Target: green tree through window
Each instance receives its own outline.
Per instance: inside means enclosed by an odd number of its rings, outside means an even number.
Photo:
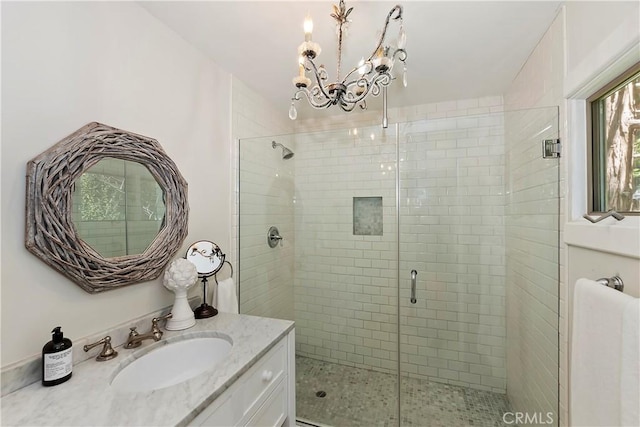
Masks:
[[[632,75],[614,88],[592,101],[593,139],[593,181],[594,197],[593,210],[598,211],[606,211],[612,209],[622,212],[640,212],[640,72],[637,68]]]

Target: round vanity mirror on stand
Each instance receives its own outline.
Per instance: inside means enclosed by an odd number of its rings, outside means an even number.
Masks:
[[[194,242],[188,249],[186,253],[185,258],[194,264],[198,273],[198,277],[201,278],[203,286],[203,303],[193,311],[196,319],[208,318],[216,315],[219,311],[212,306],[207,304],[207,278],[216,274],[221,269],[224,264],[225,255],[215,243],[205,240]]]

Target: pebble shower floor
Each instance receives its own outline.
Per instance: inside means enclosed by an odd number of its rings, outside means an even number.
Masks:
[[[313,423],[338,427],[368,427],[379,426],[390,427],[397,426],[396,401],[397,380],[395,375],[330,363],[304,357],[296,356],[296,410],[298,418]],[[506,395],[424,380],[404,377],[402,381],[402,391],[403,397],[401,426],[426,427],[503,426],[502,415],[510,410]],[[325,397],[315,396],[318,391],[327,392]]]

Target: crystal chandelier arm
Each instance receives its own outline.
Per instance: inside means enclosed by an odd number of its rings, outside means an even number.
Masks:
[[[379,95],[381,90],[381,86],[384,87],[389,86],[392,80],[391,74],[385,73],[377,76],[374,81],[372,86],[371,93],[374,97]]]
[[[343,81],[345,81],[355,72],[361,69],[363,68],[361,67],[366,67],[364,72],[360,74],[366,75],[370,73],[373,69],[373,66],[371,62],[370,57],[370,59],[364,62],[364,64],[355,67],[347,73]]]
[[[319,88],[322,93],[326,98],[331,99],[331,97],[326,91],[324,87],[323,82],[327,78],[325,69],[320,70],[319,71],[317,67],[314,62],[311,58],[307,57],[307,61],[311,64],[314,75],[316,80],[317,88]]]
[[[397,56],[398,57],[397,59],[403,62],[405,62],[407,58],[407,54],[405,50],[403,49],[397,49],[392,56],[392,59],[395,60]]]
[[[344,97],[339,104],[341,109],[346,112],[350,112],[354,109],[357,104],[358,103],[345,102]]]
[[[370,61],[376,54],[382,45],[384,41],[389,24],[390,20],[393,19],[395,20],[402,19],[402,6],[396,4],[391,10],[388,14],[385,23],[381,36],[376,47],[373,52],[370,56],[367,61]],[[397,11],[397,16],[392,18],[392,15]]]
[[[402,19],[402,13],[403,9],[400,5],[396,5],[391,9],[386,18],[382,33],[376,46],[372,53],[366,61],[364,65],[370,65],[369,71],[372,69],[371,61],[378,51],[382,45],[384,41],[389,24],[391,19],[395,20]],[[345,76],[344,80],[348,79],[350,75],[357,71],[361,67],[355,67]],[[393,13],[397,12],[397,16],[393,17]],[[404,55],[406,60],[406,52]],[[405,60],[401,59],[403,61]]]
[[[391,82],[390,74],[384,73],[382,74],[377,74],[369,80],[365,77],[361,77],[360,79],[349,82],[348,87],[355,85],[360,87],[364,87],[365,89],[361,94],[357,95],[352,91],[347,91],[344,97],[349,104],[356,104],[364,100],[370,93],[374,96],[379,96],[381,86],[388,86]]]
[[[349,82],[348,86],[356,85],[365,88],[364,92],[358,96],[348,90],[338,104],[343,111],[348,112],[352,111],[359,103],[363,102],[370,92],[374,96],[378,96],[381,90],[381,86],[388,86],[391,81],[391,76],[386,73],[381,74],[376,74],[370,81],[365,77]],[[320,86],[316,85],[312,90],[303,87],[296,91],[292,100],[296,101],[300,100],[300,94],[304,94],[308,101],[316,109],[327,108],[334,103],[333,101]],[[318,99],[324,99],[324,102],[317,102]],[[321,92],[324,96],[324,98],[320,96]]]
[[[328,108],[332,103],[331,99],[327,98],[324,102],[317,102],[315,98],[322,99],[314,96],[307,88],[299,88],[294,94],[292,101],[296,101],[300,100],[300,94],[304,94],[308,101],[313,107],[318,109],[323,108]]]
[[[357,104],[348,104],[342,105],[341,103],[341,106],[342,110],[346,112],[350,112],[354,109]]]

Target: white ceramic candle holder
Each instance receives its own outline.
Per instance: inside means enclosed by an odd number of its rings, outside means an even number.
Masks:
[[[191,327],[195,325],[195,318],[194,313],[188,303],[187,294],[188,289],[194,285],[198,279],[198,275],[196,267],[193,263],[183,258],[179,258],[171,262],[164,274],[164,286],[175,293],[175,299],[172,311],[172,318],[167,320],[165,328],[168,330],[183,330]]]

